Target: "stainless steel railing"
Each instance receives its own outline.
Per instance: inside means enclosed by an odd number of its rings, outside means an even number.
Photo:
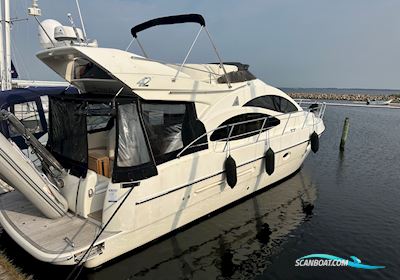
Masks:
[[[274,127],[265,127],[265,124],[270,120],[275,119],[279,119],[281,125],[284,120],[285,124],[281,133],[271,136],[267,137],[271,139],[288,133],[287,129],[289,122],[297,118],[305,118],[302,124],[296,126],[302,129],[306,127],[312,127],[314,131],[316,126],[321,122],[322,123],[326,108],[326,103],[315,103],[319,106],[311,108],[306,111],[301,111],[282,114],[238,122],[213,129],[206,132],[192,141],[179,152],[176,157],[179,158],[190,148],[199,147],[206,145],[208,145],[209,140],[209,136],[216,131],[220,130],[224,130],[229,131],[226,138],[219,139],[215,141],[220,143],[225,141],[223,152],[228,147],[229,141],[234,140],[238,138],[248,137],[252,135],[257,136],[251,144],[258,142],[262,133],[267,131]],[[260,128],[249,131],[236,135],[232,135],[235,127],[239,125],[252,123],[254,122],[258,122],[262,121]],[[311,114],[315,115],[312,119],[312,124],[308,124],[307,122]],[[201,143],[195,144],[198,142],[205,137],[207,137],[207,143]],[[243,145],[250,145],[247,143]],[[291,133],[292,129],[288,132]]]

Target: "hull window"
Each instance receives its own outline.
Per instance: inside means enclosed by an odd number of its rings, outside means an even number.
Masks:
[[[266,95],[264,96],[258,97],[247,102],[244,106],[257,107],[271,110],[283,113],[287,113],[294,112],[298,111],[297,107],[290,101],[287,99],[283,97],[274,95]]]
[[[244,114],[233,117],[227,120],[220,125],[217,130],[214,131],[210,138],[211,141],[223,141],[230,140],[230,141],[243,139],[249,137],[256,135],[260,133],[260,131],[265,131],[272,127],[280,124],[280,120],[274,117],[263,114],[257,113],[247,113],[249,114]]]

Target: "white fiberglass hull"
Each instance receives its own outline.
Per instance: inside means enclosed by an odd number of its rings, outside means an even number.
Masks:
[[[263,189],[267,189],[270,185],[287,177],[296,172],[301,166],[304,160],[310,151],[310,147],[307,142],[298,147],[305,152],[302,157],[292,161],[292,162],[277,169],[272,176],[268,176],[265,172],[265,167],[261,158],[255,165],[254,172],[259,172],[263,175],[246,180],[240,181],[240,177],[238,177],[239,182],[232,191],[222,192],[218,195],[213,196],[204,201],[177,213],[160,220],[155,223],[131,232],[125,232],[105,242],[105,248],[110,248],[109,253],[105,252],[96,258],[90,260],[85,263],[85,267],[96,267],[103,263],[141,246],[162,236],[171,232],[171,228],[179,228],[238,200],[250,195],[255,192]],[[246,177],[245,170],[242,177]],[[226,185],[225,188],[231,188]]]

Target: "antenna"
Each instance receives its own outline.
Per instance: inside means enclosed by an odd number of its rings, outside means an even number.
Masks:
[[[70,22],[75,34],[77,39],[79,43],[81,42],[81,38],[80,38],[78,30],[75,25],[72,17],[71,13],[68,13],[67,16]]]
[[[28,8],[28,15],[33,16],[38,24],[50,41],[54,47],[56,46],[52,39],[46,30],[42,25],[38,19],[39,16],[41,16],[41,9],[40,9],[38,4],[38,0],[32,0],[32,7]]]
[[[32,0],[32,7],[28,8],[28,14],[32,16],[41,16],[41,9],[40,9],[38,4],[38,0]]]
[[[78,12],[80,19],[82,29],[83,33],[83,38],[86,43],[88,43],[87,40],[87,36],[84,23],[83,18],[82,16],[80,7],[79,2],[80,1],[76,0],[76,4],[77,6]]]

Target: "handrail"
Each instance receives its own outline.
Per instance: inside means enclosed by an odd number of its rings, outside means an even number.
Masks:
[[[270,129],[264,127],[266,122],[269,118],[273,118],[282,117],[286,115],[288,116],[285,127],[281,135],[276,136],[280,136],[284,134],[288,123],[291,118],[305,117],[303,124],[300,126],[302,129],[307,125],[308,115],[313,112],[310,110],[306,111],[302,111],[286,113],[270,116],[249,120],[238,122],[213,129],[204,133],[192,141],[179,152],[176,157],[180,158],[182,154],[190,148],[193,147],[196,142],[205,137],[207,137],[208,142],[209,135],[218,130],[229,129],[229,133],[228,137],[218,140],[225,140],[224,151],[228,145],[228,141],[243,136],[253,134],[256,132],[257,138],[255,142],[258,142],[261,134]],[[260,128],[237,135],[233,136],[231,135],[235,126],[248,123],[260,121],[263,120],[263,124]],[[324,116],[326,108],[326,103],[322,103],[316,115],[314,113],[313,124],[310,126],[314,127],[321,122]],[[304,114],[298,115],[293,117],[293,115],[300,113]],[[318,122],[315,122],[315,117],[319,119]],[[314,107],[313,111],[316,111]],[[279,120],[284,120],[283,118]]]

